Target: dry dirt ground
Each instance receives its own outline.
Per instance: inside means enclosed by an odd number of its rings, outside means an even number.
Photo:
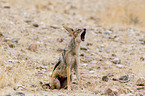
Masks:
[[[113,96],[117,95],[122,96],[143,96],[145,93],[145,29],[143,25],[145,21],[143,17],[145,16],[144,12],[145,8],[144,6],[145,2],[142,0],[127,0],[129,1],[123,0],[58,0],[0,0],[0,95],[5,96],[35,96],[76,96],[107,96],[105,95]],[[81,42],[80,61],[80,65],[79,67],[81,75],[81,78],[84,89],[82,90],[78,88],[78,84],[75,75],[73,77],[72,88],[71,92],[63,89],[59,90],[46,90],[42,89],[39,83],[40,81],[45,82],[49,82],[49,77],[54,65],[58,60],[63,48],[68,44],[71,37],[69,36],[62,26],[63,25],[71,27],[85,27],[87,30],[86,38],[85,42]],[[126,80],[118,80],[122,76],[126,76]]]

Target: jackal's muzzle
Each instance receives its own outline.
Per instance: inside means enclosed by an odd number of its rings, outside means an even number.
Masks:
[[[81,40],[84,41],[85,39],[86,29],[85,27],[81,34]]]

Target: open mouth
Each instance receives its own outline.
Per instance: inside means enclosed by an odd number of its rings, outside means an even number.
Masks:
[[[81,35],[81,40],[84,41],[85,39],[86,29],[85,27]]]

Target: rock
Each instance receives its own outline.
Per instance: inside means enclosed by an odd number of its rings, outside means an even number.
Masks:
[[[89,42],[88,42],[86,46],[92,46],[94,44]]]
[[[91,70],[88,72],[92,74],[96,71]]]
[[[114,60],[112,62],[115,64],[120,64],[121,62],[122,61],[118,58],[114,58]]]
[[[9,41],[5,42],[8,44],[10,48],[15,48],[15,44],[13,42]]]
[[[145,38],[141,39],[140,38],[140,43],[143,44],[145,44]]]
[[[113,53],[112,56],[114,57],[118,56],[117,55]]]
[[[114,77],[111,79],[114,81],[118,81],[118,79]]]
[[[141,60],[144,61],[145,61],[145,56],[140,57]]]
[[[82,66],[87,66],[89,64],[85,63],[83,64],[80,65]]]
[[[102,92],[98,90],[94,90],[94,93],[97,94],[101,93]]]
[[[109,35],[113,32],[108,30],[104,32],[105,35]]]
[[[35,44],[31,44],[28,48],[28,50],[36,52],[34,51],[37,51],[37,45]]]
[[[0,37],[3,37],[3,35],[0,31]]]
[[[126,82],[130,81],[129,75],[124,75],[126,76],[121,76],[118,81],[122,83],[126,83]]]
[[[40,26],[36,23],[33,23],[34,28],[35,27],[39,27]]]
[[[61,28],[57,25],[51,25],[50,27],[54,29],[58,29]]]
[[[60,48],[58,48],[57,51],[60,52],[64,51],[64,49]]]
[[[93,64],[97,64],[97,62],[98,61],[94,60],[90,62]]]
[[[29,19],[27,20],[26,20],[23,22],[29,23],[33,22]]]
[[[145,89],[145,86],[137,86],[137,90]]]
[[[145,78],[143,77],[142,77],[138,79],[136,83],[137,86],[145,86]]]
[[[64,38],[57,38],[57,41],[61,43],[62,42],[64,41]]]
[[[104,76],[103,75],[102,80],[108,82],[109,79],[108,76]]]
[[[5,4],[4,8],[10,9],[10,6],[6,5]]]
[[[113,90],[109,88],[106,90],[106,94],[109,96],[119,96],[118,90]]]
[[[80,56],[84,56],[84,53],[80,53]]]
[[[82,47],[81,45],[80,50],[88,50],[88,48],[83,46]]]
[[[120,64],[117,64],[116,66],[121,69],[122,68],[126,67],[125,66]]]
[[[21,96],[25,96],[25,94],[21,92],[16,92],[15,95],[18,96],[16,95]]]

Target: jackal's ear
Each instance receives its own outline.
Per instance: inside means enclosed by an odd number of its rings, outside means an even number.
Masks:
[[[66,26],[62,26],[71,34],[73,34],[74,29]]]

